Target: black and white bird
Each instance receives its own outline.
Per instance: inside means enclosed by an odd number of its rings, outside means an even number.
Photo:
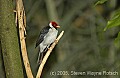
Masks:
[[[53,22],[50,22],[48,26],[47,26],[42,29],[36,42],[36,47],[39,46],[40,50],[39,48],[38,62],[39,63],[40,63],[43,57],[43,53],[47,51],[50,46],[55,40],[57,36],[58,32],[57,28],[61,28],[60,27],[56,22],[52,21]]]

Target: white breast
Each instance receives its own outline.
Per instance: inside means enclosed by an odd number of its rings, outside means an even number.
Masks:
[[[58,31],[54,28],[50,29],[49,30],[49,31],[45,37],[44,36],[45,41],[44,39],[44,44],[50,44],[54,42],[57,36]]]
[[[50,28],[49,31],[44,38],[43,42],[40,44],[40,52],[43,52],[46,47],[48,48],[50,45],[50,44],[54,42],[57,36],[58,32],[59,31],[54,28]]]

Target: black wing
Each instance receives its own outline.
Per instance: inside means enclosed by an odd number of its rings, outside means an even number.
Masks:
[[[44,37],[48,32],[50,28],[51,27],[47,26],[43,28],[40,33],[38,39],[37,38],[35,49],[44,39]]]

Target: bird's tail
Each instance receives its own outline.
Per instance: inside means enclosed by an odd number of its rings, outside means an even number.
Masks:
[[[40,59],[40,57],[41,53],[39,51],[38,60],[37,58],[37,63],[39,63]]]
[[[39,53],[37,61],[37,63],[41,64],[39,63],[41,63],[45,53],[48,51],[48,45],[44,50],[43,52],[40,51],[40,47],[39,49]]]
[[[39,63],[39,65],[42,61],[43,57],[43,53],[39,52],[38,59],[37,58],[37,63]]]

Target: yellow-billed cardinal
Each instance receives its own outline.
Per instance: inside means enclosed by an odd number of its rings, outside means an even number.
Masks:
[[[55,40],[57,36],[58,32],[57,28],[61,28],[60,27],[56,22],[52,21],[53,22],[50,22],[48,26],[47,26],[42,29],[36,42],[36,48],[39,44],[40,50],[39,48],[40,52],[39,50],[38,60],[38,63],[41,63],[43,57],[43,53],[47,51],[50,46]]]

